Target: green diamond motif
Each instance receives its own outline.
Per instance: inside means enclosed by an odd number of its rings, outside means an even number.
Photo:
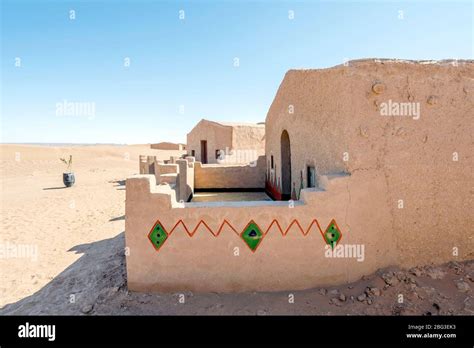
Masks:
[[[246,228],[243,231],[240,236],[252,251],[255,251],[262,240],[264,236],[257,224],[254,221],[250,221]]]
[[[327,228],[324,234],[324,238],[327,244],[331,246],[332,250],[337,244],[342,236],[342,234],[339,229],[334,220],[332,220],[330,224]]]
[[[160,247],[161,247],[168,237],[167,233],[164,229],[160,222],[157,222],[153,228],[148,235],[149,239],[157,251]]]

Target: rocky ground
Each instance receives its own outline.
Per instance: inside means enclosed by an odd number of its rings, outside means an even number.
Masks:
[[[74,251],[84,254],[77,261],[35,294],[5,307],[0,311],[1,315],[24,314],[57,315],[61,314],[82,315],[231,315],[275,315],[279,314],[300,315],[474,315],[474,300],[472,293],[474,278],[474,260],[463,262],[452,262],[443,265],[419,267],[407,270],[391,268],[381,270],[356,282],[340,286],[289,292],[221,294],[215,293],[194,293],[188,292],[167,294],[159,293],[133,293],[128,291],[126,285],[125,259],[123,253],[124,237],[122,233],[113,238],[77,247]]]

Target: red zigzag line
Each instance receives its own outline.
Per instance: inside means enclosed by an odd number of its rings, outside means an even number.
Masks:
[[[214,232],[204,220],[200,220],[192,231],[189,230],[187,226],[181,218],[173,227],[168,234],[170,237],[180,223],[182,225],[188,235],[191,237],[195,234],[201,224],[212,234],[216,237],[221,233],[226,223],[232,231],[233,230],[240,237],[240,233],[234,228],[234,226],[225,219],[224,220],[217,231],[218,232]],[[272,227],[275,224],[282,235],[285,236],[295,223],[299,230],[305,237],[315,223],[321,235],[324,237],[324,234],[317,219],[313,219],[305,232],[297,219],[292,220],[291,222],[284,231],[277,219],[273,219],[268,227],[263,234],[266,235]]]

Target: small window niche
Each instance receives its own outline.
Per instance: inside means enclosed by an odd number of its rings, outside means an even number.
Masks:
[[[195,157],[195,150],[191,150],[191,156]]]
[[[221,150],[217,149],[215,151],[215,158],[216,160],[220,159],[220,151]]]
[[[274,158],[272,154],[271,157],[271,169],[274,169]]]
[[[316,187],[316,176],[315,167],[313,166],[307,166],[307,186],[308,188],[312,188]]]

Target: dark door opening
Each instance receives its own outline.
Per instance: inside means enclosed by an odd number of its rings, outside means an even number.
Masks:
[[[281,136],[281,174],[282,196],[282,200],[289,200],[291,197],[291,185],[292,181],[291,176],[291,158],[290,141],[288,131],[284,130]]]
[[[207,164],[208,163],[207,150],[207,141],[205,140],[201,140],[201,161],[203,164]]]
[[[308,188],[312,188],[316,187],[316,176],[315,167],[313,166],[307,166],[307,186]]]

